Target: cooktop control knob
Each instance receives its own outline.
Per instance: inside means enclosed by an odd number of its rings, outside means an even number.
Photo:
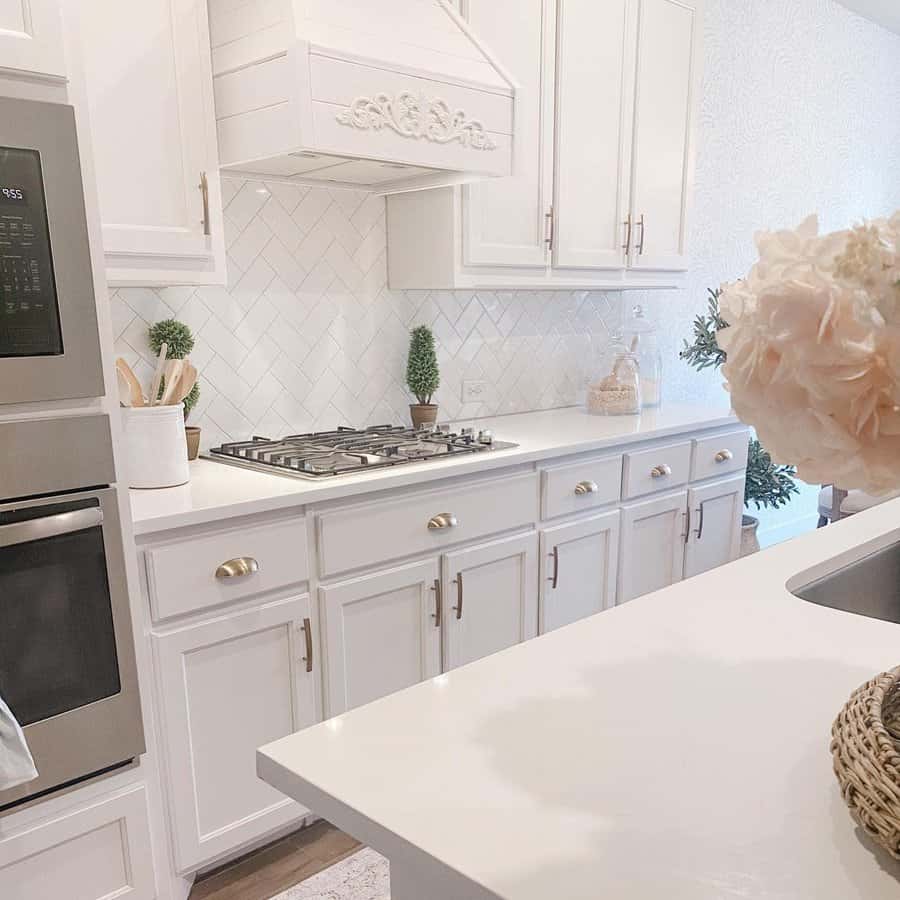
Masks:
[[[484,429],[479,431],[478,436],[478,442],[481,444],[489,445],[493,443],[493,435],[492,431],[488,429]]]

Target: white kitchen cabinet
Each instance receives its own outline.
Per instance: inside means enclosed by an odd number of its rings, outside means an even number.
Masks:
[[[445,649],[444,671],[455,668],[534,637],[537,631],[537,534],[531,533],[506,538],[448,553],[443,557],[444,589],[443,613]]]
[[[61,13],[57,0],[0,0],[0,74],[20,74],[34,78],[56,80],[65,79],[66,72]]]
[[[225,280],[225,255],[206,2],[202,0],[143,0],[139,3],[123,3],[118,0],[88,0],[78,5],[86,85],[108,281],[113,285],[222,284]]]
[[[150,834],[146,789],[140,784],[108,797],[101,797],[35,825],[30,825],[11,833],[5,829],[0,834],[0,896],[7,900],[151,900],[157,897]]]
[[[727,563],[738,556],[740,545],[742,511],[744,503],[744,475],[739,475],[690,489],[688,493],[688,505],[690,512],[690,532],[685,550],[684,578],[690,577]]]
[[[545,529],[541,533],[541,575],[539,632],[545,633],[607,609],[615,605],[619,547],[620,513],[616,510]]]
[[[637,0],[557,0],[558,16],[556,49],[557,71],[555,128],[556,132],[553,266],[561,267],[620,270],[624,268],[623,223],[628,213],[628,175],[630,168]]]
[[[552,173],[545,161],[552,152],[552,109],[549,105],[553,77],[552,54],[548,52],[547,43],[552,37],[552,0],[463,0],[461,11],[473,28],[517,79],[514,149],[515,172],[512,176],[479,182],[463,187],[464,247],[465,264],[472,266],[511,266],[544,269],[547,263],[546,216],[551,201]]]
[[[324,620],[325,688],[326,713],[333,716],[439,674],[441,670],[441,585],[438,561],[434,558],[382,571],[335,584],[319,586],[321,609]]]
[[[687,491],[674,493],[642,501],[624,504],[622,508],[619,574],[617,602],[622,603],[682,580],[684,568],[684,548],[687,524]]]
[[[631,239],[628,264],[636,270],[683,270],[687,268],[687,216],[693,165],[693,120],[699,86],[701,23],[698,0],[640,0],[634,115],[634,143],[631,208]]]
[[[693,138],[699,91],[702,0],[529,0],[525,3],[467,0],[461,8],[522,87],[517,96],[515,174],[496,183],[390,196],[387,201],[389,283],[394,289],[517,288],[572,288],[617,289],[679,286],[688,265],[685,243],[695,148]]]
[[[307,594],[232,613],[152,636],[159,674],[170,813],[174,827],[176,864],[180,872],[192,871],[241,845],[301,818],[307,811],[256,778],[255,748],[316,722],[314,661],[315,643]]]

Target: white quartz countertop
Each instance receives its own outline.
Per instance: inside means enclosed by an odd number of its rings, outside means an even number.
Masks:
[[[515,449],[464,455],[454,459],[411,464],[381,470],[314,481],[262,473],[202,459],[191,464],[191,481],[184,486],[158,490],[131,490],[130,495],[135,534],[140,535],[237,516],[246,515],[424,482],[563,455],[612,447],[697,429],[732,424],[737,421],[729,409],[671,404],[659,410],[646,410],[641,416],[595,417],[576,407],[477,420],[477,427],[493,429],[496,439],[519,444]]]
[[[454,898],[522,900],[722,900],[728,898],[779,900],[884,900],[900,897],[900,867],[861,836],[844,806],[831,770],[830,724],[854,687],[900,661],[900,626],[808,604],[787,592],[788,579],[811,569],[798,585],[837,566],[828,560],[843,553],[843,562],[900,539],[900,504],[898,500],[505,651],[271,744],[257,756],[261,777],[411,870],[466,886]]]

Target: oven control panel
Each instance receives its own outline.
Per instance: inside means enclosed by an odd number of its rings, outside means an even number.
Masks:
[[[60,355],[63,350],[56,289],[53,270],[50,235],[39,152],[28,149],[0,147],[0,357],[18,357]]]

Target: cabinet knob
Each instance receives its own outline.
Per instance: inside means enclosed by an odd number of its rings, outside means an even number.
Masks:
[[[650,473],[652,478],[656,479],[668,476],[672,474],[672,471],[670,466],[666,464],[660,464],[653,467]]]
[[[716,453],[714,458],[716,463],[722,463],[733,459],[733,453],[728,449],[722,449]]]
[[[256,559],[251,557],[239,557],[227,561],[223,563],[216,569],[215,576],[218,579],[223,579],[244,577],[258,572],[260,567]]]
[[[574,492],[576,496],[580,496],[593,493],[597,493],[599,489],[596,482],[590,480],[579,482],[575,487]]]
[[[456,527],[458,523],[457,518],[451,513],[440,513],[430,518],[427,524],[428,530],[436,530]]]

